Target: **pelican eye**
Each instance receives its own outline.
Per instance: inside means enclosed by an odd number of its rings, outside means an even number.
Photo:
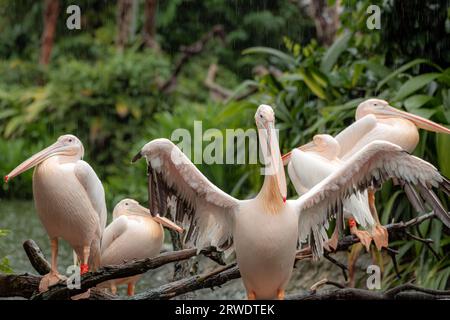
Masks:
[[[73,141],[70,137],[68,141],[71,142]]]

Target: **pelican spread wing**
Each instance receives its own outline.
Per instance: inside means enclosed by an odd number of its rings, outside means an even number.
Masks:
[[[371,186],[378,186],[390,178],[396,178],[401,181],[411,189],[417,189],[420,196],[432,207],[437,217],[450,229],[450,216],[442,206],[431,188],[440,188],[449,195],[450,191],[450,182],[438,172],[436,168],[427,162],[409,154],[397,145],[388,142],[374,141],[366,146],[347,160],[343,165],[297,200],[298,208],[300,213],[299,222],[300,239],[306,234],[310,234],[310,243],[315,254],[320,255],[322,251],[322,244],[327,238],[323,230],[329,219],[336,215],[336,222],[339,231],[343,229],[342,209],[343,201],[351,195],[365,190]],[[416,201],[422,201],[417,193]]]
[[[150,209],[151,213],[164,215],[167,209],[167,197],[173,195],[177,195],[177,211],[175,219],[177,223],[181,223],[183,227],[188,226],[189,230],[186,235],[185,241],[193,243],[200,248],[210,245],[223,249],[229,247],[232,242],[232,219],[239,201],[225,193],[209,181],[183,153],[180,149],[169,140],[165,139],[156,139],[146,144],[133,160],[135,161],[144,155],[147,160],[149,175],[149,189]]]
[[[334,172],[336,170],[341,167],[343,162],[339,161],[339,163],[332,162],[324,157],[297,149],[296,151],[292,153],[288,166],[288,170],[289,176],[299,196],[304,194],[318,183]],[[375,223],[369,209],[367,192],[359,193],[352,195],[347,199],[344,200],[344,215],[347,217],[354,217],[357,223],[366,228],[373,226]]]
[[[87,195],[90,200],[92,206],[99,216],[99,220],[101,229],[101,233],[105,229],[107,217],[107,210],[105,200],[105,194],[104,189],[101,182],[92,168],[88,163],[82,160],[80,160],[75,163],[74,171],[77,178],[85,190]]]

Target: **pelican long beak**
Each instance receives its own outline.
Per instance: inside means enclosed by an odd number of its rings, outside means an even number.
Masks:
[[[414,123],[418,127],[425,130],[434,132],[450,134],[450,129],[424,118],[395,108],[388,105],[383,111],[378,111],[377,114],[381,114],[382,116],[386,116],[393,117],[391,116],[400,117],[406,119]]]
[[[154,220],[164,226],[171,229],[181,233],[183,232],[183,228],[182,228],[170,220],[164,217],[162,217],[158,214],[152,218],[154,219]]]
[[[14,169],[7,175],[4,178],[6,183],[11,179],[17,176],[31,168],[39,164],[51,156],[56,154],[64,150],[64,144],[58,141],[57,142],[35,154],[23,162]]]
[[[148,217],[149,216],[150,216],[157,222],[166,227],[174,230],[182,234],[183,230],[184,229],[180,227],[176,224],[170,220],[164,217],[162,217],[158,214],[154,215],[152,215],[149,209],[144,207],[140,205],[138,205],[132,209],[128,209],[134,214],[135,214]]]
[[[312,141],[296,148],[302,151],[307,152],[315,149],[317,146],[314,141]],[[290,152],[289,152],[282,156],[283,165],[286,166],[289,162],[291,158],[292,152],[291,150]]]
[[[314,141],[310,141],[312,142],[309,142],[297,148],[298,149],[305,152],[312,151],[316,149],[317,147],[316,143]]]
[[[283,202],[286,202],[287,192],[287,188],[285,174],[283,164],[281,157],[280,149],[273,122],[269,122],[266,128],[267,132],[269,152],[270,153],[272,169],[276,179],[280,194],[282,196]]]

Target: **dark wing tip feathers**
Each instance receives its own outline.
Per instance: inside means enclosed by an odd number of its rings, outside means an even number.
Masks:
[[[132,158],[131,163],[135,163],[137,161],[143,157],[141,156],[143,156],[141,151],[140,151]]]

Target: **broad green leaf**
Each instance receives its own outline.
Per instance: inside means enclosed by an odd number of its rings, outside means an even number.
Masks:
[[[450,151],[449,153],[450,147],[450,135],[442,134],[437,134],[436,137],[437,155],[437,159],[440,171],[442,172],[444,176],[449,177],[450,177]]]
[[[274,56],[278,58],[287,65],[290,66],[294,66],[296,63],[295,59],[282,51],[267,47],[252,47],[242,51],[242,54],[246,55],[247,54],[268,54]]]
[[[405,100],[404,103],[405,108],[409,111],[422,107],[425,104],[432,99],[432,97],[427,95],[413,95]]]
[[[391,71],[391,70],[385,66],[377,62],[373,61],[364,61],[360,63],[362,63],[372,72],[378,77],[385,77],[392,72]]]
[[[427,64],[434,67],[440,71],[442,71],[442,69],[438,66],[430,61],[425,59],[416,59],[412,61],[411,61],[400,67],[379,82],[377,89],[378,90],[385,84],[390,80],[412,67],[419,64]]]
[[[388,223],[392,213],[393,213],[393,210],[395,202],[398,197],[402,192],[403,191],[396,191],[389,199],[387,203],[385,205],[383,213],[381,217],[381,223],[384,225]]]
[[[412,78],[407,81],[402,85],[393,99],[393,100],[398,101],[403,99],[428,84],[435,79],[441,75],[438,73],[426,73],[428,74],[423,74]]]
[[[247,91],[249,87],[258,87],[259,83],[253,80],[245,80],[234,89],[232,93],[227,99],[225,102],[225,104],[227,104],[234,99],[244,92],[244,89],[247,89]]]
[[[325,100],[327,98],[323,89],[313,78],[313,77],[308,74],[308,73],[300,71],[304,79],[305,84],[306,84],[311,91],[318,97],[321,99]]]
[[[336,40],[328,49],[325,53],[323,57],[321,62],[320,69],[322,72],[326,73],[330,72],[333,67],[336,63],[340,55],[347,49],[349,41],[354,33],[345,33]]]
[[[364,65],[359,63],[355,63],[352,77],[352,87],[355,87],[363,70],[364,70]]]
[[[429,119],[437,112],[437,108],[433,109],[420,108],[418,109],[414,109],[413,112],[416,115],[420,116],[424,118]]]

